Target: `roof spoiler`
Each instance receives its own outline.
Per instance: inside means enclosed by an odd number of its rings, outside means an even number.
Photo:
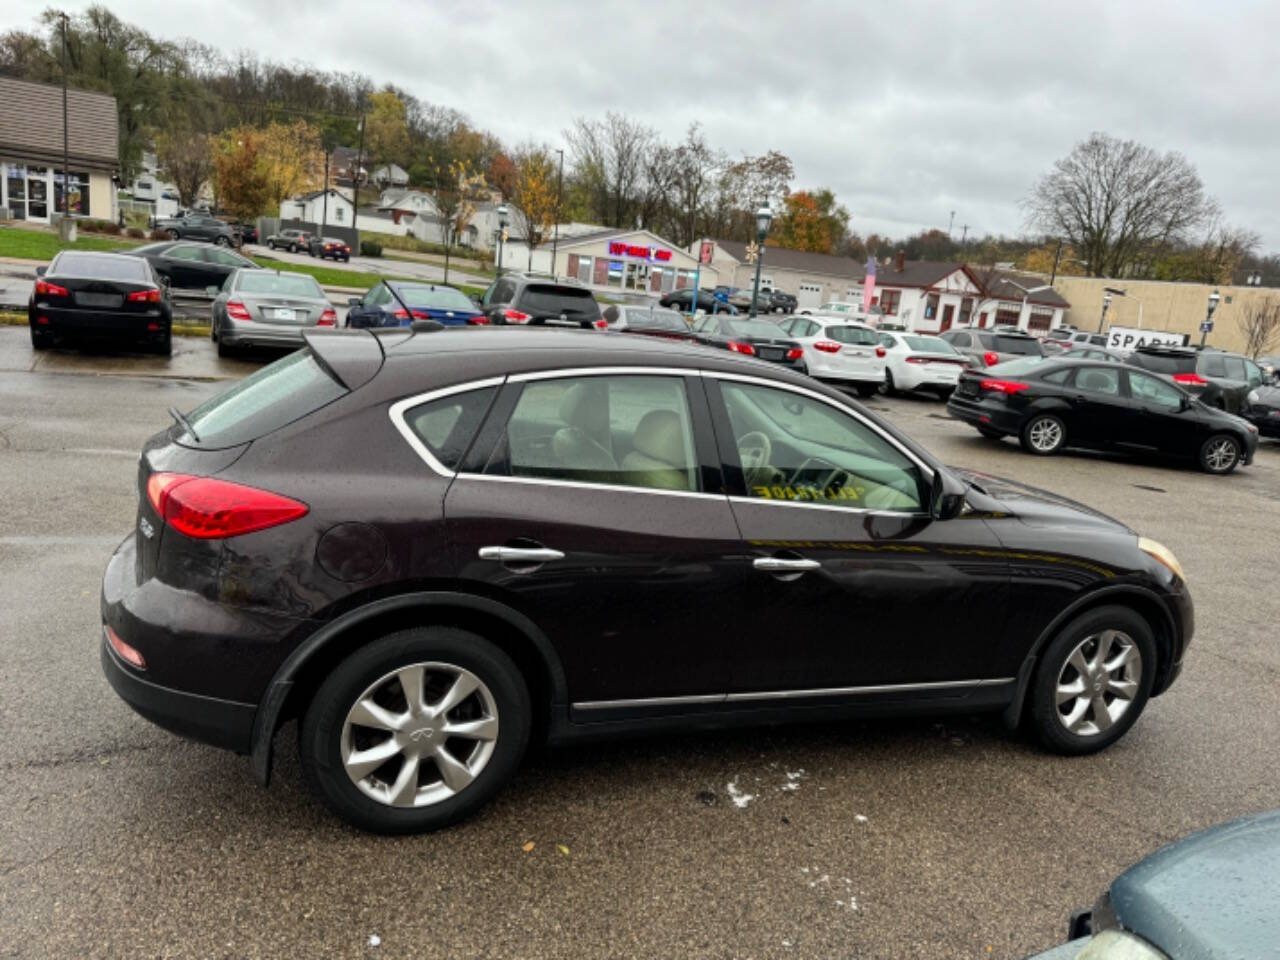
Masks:
[[[330,331],[308,330],[303,333],[304,340],[318,362],[332,377],[352,392],[367,383],[378,373],[385,359],[383,348],[378,338],[369,330],[349,331]]]

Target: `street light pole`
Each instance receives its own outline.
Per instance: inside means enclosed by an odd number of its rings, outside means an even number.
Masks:
[[[498,278],[502,277],[503,267],[503,245],[505,238],[508,214],[509,210],[505,203],[499,205],[497,210],[499,221],[497,273]]]
[[[558,149],[559,161],[559,166],[557,190],[556,219],[553,230],[553,248],[551,266],[551,272],[553,281],[556,277],[556,272],[558,241],[558,226],[561,215],[564,149]]]
[[[1201,325],[1201,331],[1202,335],[1200,343],[1201,348],[1205,346],[1207,334],[1212,328],[1212,319],[1220,301],[1220,293],[1215,289],[1210,295],[1208,299],[1206,319]]]
[[[63,211],[64,217],[70,217],[69,147],[68,126],[68,99],[67,76],[68,66],[67,29],[68,17],[65,12],[60,12],[62,48],[62,88],[64,161],[63,166]]]
[[[766,201],[757,211],[756,216],[757,238],[756,266],[751,307],[749,316],[753,319],[758,316],[758,302],[764,244],[773,216],[772,212]]]
[[[1102,334],[1106,315],[1112,299],[1111,293],[1106,293],[1103,299],[1102,308],[1097,333]]]

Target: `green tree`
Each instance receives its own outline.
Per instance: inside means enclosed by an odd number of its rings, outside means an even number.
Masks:
[[[373,94],[370,98],[370,110],[367,116],[365,129],[366,147],[378,166],[389,163],[407,164],[409,141],[406,106],[399,96],[389,90]]]

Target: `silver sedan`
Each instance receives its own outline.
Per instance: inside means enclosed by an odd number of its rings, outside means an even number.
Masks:
[[[314,327],[336,327],[337,315],[316,280],[308,274],[279,271],[241,269],[231,274],[217,293],[212,305],[211,338],[217,343],[219,355],[226,356],[237,348],[251,346],[288,347],[301,346],[303,330]]]

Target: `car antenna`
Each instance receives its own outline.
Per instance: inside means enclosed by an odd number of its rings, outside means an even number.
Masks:
[[[167,411],[173,419],[188,432],[197,443],[201,442],[199,437],[187,417],[174,406],[170,406]]]

